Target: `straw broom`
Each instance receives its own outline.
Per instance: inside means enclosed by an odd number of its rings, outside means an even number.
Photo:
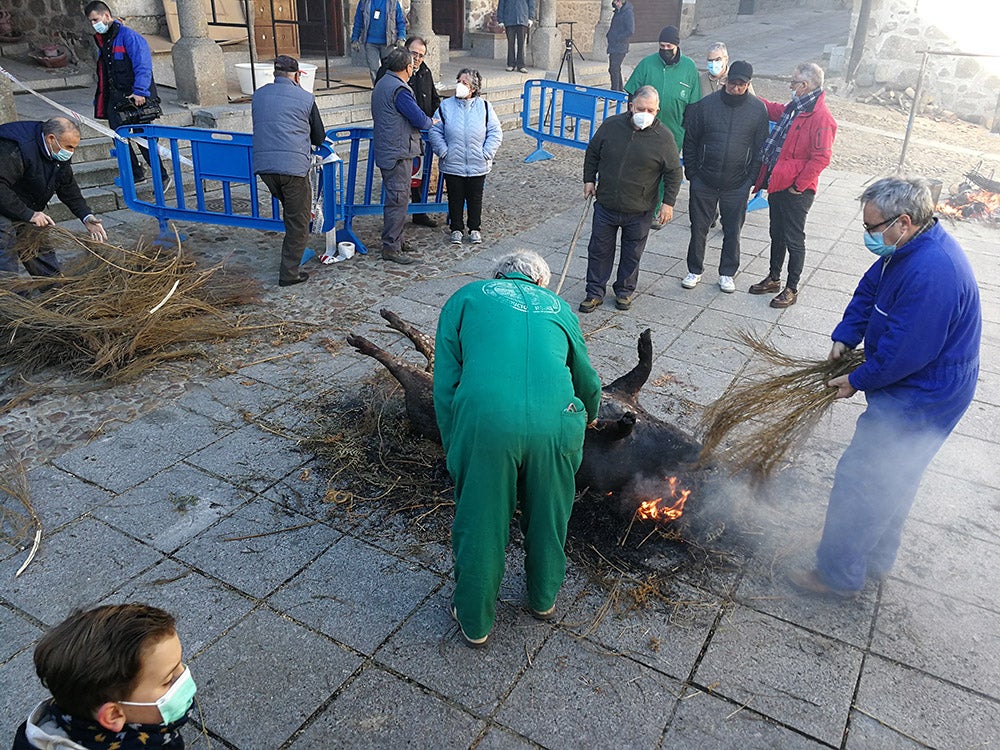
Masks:
[[[13,368],[13,379],[22,379],[48,366],[110,384],[131,381],[158,363],[203,354],[190,344],[244,335],[254,329],[228,313],[224,309],[254,301],[259,290],[258,284],[247,276],[227,275],[220,266],[201,268],[179,250],[166,251],[141,244],[129,249],[83,239],[61,229],[24,232],[18,249],[22,258],[37,252],[40,246],[77,247],[84,251],[64,264],[63,275],[51,278],[15,278],[0,283],[0,366]]]
[[[724,461],[733,473],[747,472],[755,482],[766,479],[813,430],[822,416],[835,400],[837,391],[826,384],[832,379],[851,372],[864,362],[863,350],[848,351],[836,361],[818,361],[798,359],[783,353],[751,332],[740,331],[736,338],[772,366],[787,370],[781,374],[749,382],[733,383],[721,397],[707,408],[699,424],[704,436],[700,462],[705,463],[713,457]],[[735,429],[744,426],[749,428],[733,435]],[[730,441],[723,447],[723,442],[728,436]]]

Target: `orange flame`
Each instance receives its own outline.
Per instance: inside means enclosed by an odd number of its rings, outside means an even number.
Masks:
[[[685,504],[691,494],[691,490],[682,489],[678,487],[677,477],[668,477],[669,495],[666,504],[663,497],[641,503],[636,512],[639,518],[645,520],[654,520],[662,522],[674,521],[682,516]]]
[[[963,191],[958,196],[953,195],[950,199],[938,203],[936,210],[943,215],[958,219],[981,219],[993,217],[1000,211],[1000,195],[983,189],[971,191]]]

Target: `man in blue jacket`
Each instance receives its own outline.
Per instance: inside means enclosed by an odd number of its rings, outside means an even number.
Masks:
[[[308,274],[298,270],[309,234],[312,205],[311,187],[307,176],[311,163],[311,146],[320,146],[325,140],[325,130],[313,95],[300,87],[298,60],[282,54],[274,60],[274,82],[256,90],[252,102],[253,142],[253,169],[281,204],[285,228],[279,272],[279,286],[288,286],[307,281]]]
[[[864,341],[865,361],[857,370],[828,382],[842,399],[864,390],[868,407],[858,419],[854,436],[837,467],[815,569],[791,572],[790,579],[797,588],[812,593],[852,599],[863,587],[867,576],[881,581],[893,567],[906,518],[926,467],[971,403],[978,375],[981,322],[979,291],[971,266],[960,246],[933,217],[933,200],[926,180],[888,177],[871,184],[862,195],[865,246],[880,259],[866,272],[833,335],[832,360]]]
[[[114,19],[108,5],[100,0],[94,0],[85,6],[84,11],[94,30],[94,37],[99,53],[97,64],[97,85],[94,102],[95,119],[107,119],[110,128],[115,130],[123,124],[122,106],[130,104],[141,108],[148,99],[157,99],[157,92],[152,73],[152,58],[149,46],[142,35]],[[137,185],[146,179],[144,170],[129,144],[134,180]],[[169,174],[161,161],[160,170],[165,187],[169,181]],[[140,151],[147,164],[152,164],[148,148],[140,146]]]
[[[629,43],[634,33],[634,9],[629,0],[612,0],[613,16],[606,36],[609,59],[609,72],[611,80],[611,89],[615,91],[624,91],[624,81],[621,69],[622,64],[629,50]]]
[[[353,49],[358,49],[363,45],[367,65],[374,84],[381,64],[390,49],[406,38],[406,18],[399,0],[359,0],[354,17],[351,40]]]

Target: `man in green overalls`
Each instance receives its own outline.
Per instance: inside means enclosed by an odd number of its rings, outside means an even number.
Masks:
[[[521,500],[520,524],[525,542],[528,607],[537,618],[550,619],[566,572],[565,541],[575,490],[574,478],[581,462],[585,427],[597,418],[602,384],[589,360],[577,317],[563,300],[544,288],[550,277],[549,267],[538,254],[522,250],[500,259],[493,279],[468,284],[453,295],[444,306],[439,319],[435,350],[434,403],[449,471],[455,482],[456,509],[452,537],[456,584],[451,609],[469,646],[484,646],[494,623],[496,598],[503,574],[510,521]]]

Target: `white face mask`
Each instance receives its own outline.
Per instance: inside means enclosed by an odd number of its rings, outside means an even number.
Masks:
[[[466,84],[462,82],[456,83],[455,96],[460,99],[464,99],[469,98],[472,92],[470,87]]]
[[[635,127],[640,130],[646,129],[653,124],[655,117],[652,113],[646,112],[634,112],[632,116],[633,122]]]

